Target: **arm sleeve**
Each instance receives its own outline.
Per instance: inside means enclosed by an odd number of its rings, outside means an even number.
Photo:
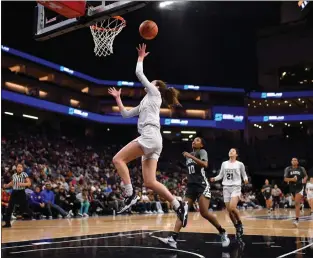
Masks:
[[[215,181],[219,181],[219,180],[223,179],[225,171],[224,167],[224,163],[222,163],[222,164],[219,175],[214,178]]]
[[[288,177],[289,167],[286,167],[284,171],[284,178],[287,178]]]
[[[303,172],[304,176],[304,177],[308,177],[307,173],[304,167],[302,167]]]
[[[201,149],[199,153],[200,155],[200,160],[204,161],[208,161],[208,157],[207,152],[203,149]]]
[[[245,167],[243,163],[240,163],[240,169],[241,175],[244,181],[248,180],[247,173],[246,175]]]
[[[129,110],[126,110],[125,108],[120,112],[123,118],[128,118],[132,117],[137,116],[139,115],[139,111],[140,107],[139,105]]]
[[[137,62],[136,71],[136,75],[139,80],[146,89],[148,94],[151,95],[157,96],[161,94],[160,93],[158,89],[152,84],[151,83],[146,77],[143,72],[143,62]]]

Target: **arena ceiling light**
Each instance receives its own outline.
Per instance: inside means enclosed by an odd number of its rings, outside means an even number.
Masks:
[[[163,131],[163,134],[171,134],[171,131]]]
[[[198,132],[194,131],[181,131],[181,134],[195,134]]]
[[[12,116],[15,115],[11,112],[4,112],[4,114]]]
[[[38,117],[25,114],[23,114],[23,117],[31,119],[38,120]]]
[[[173,1],[164,1],[160,3],[159,6],[160,8],[164,8],[165,7],[173,4],[175,2]]]

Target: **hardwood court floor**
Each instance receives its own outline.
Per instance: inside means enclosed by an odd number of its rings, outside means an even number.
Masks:
[[[299,227],[295,228],[291,222],[295,211],[280,209],[269,215],[266,210],[254,210],[241,212],[245,233],[244,239],[246,244],[244,254],[241,248],[237,248],[233,235],[235,231],[226,213],[222,211],[214,213],[222,225],[228,232],[232,241],[231,248],[225,251],[221,248],[216,230],[197,213],[190,213],[187,228],[183,229],[178,244],[178,251],[171,251],[168,246],[163,245],[154,237],[166,237],[173,228],[176,218],[176,214],[154,215],[134,215],[98,217],[71,219],[64,219],[29,221],[17,221],[12,224],[12,228],[2,230],[2,256],[7,257],[20,256],[33,258],[42,257],[44,251],[45,257],[86,257],[92,251],[94,258],[100,257],[112,257],[116,258],[127,257],[183,257],[246,257],[250,258],[257,257],[285,257],[284,254],[289,253],[288,257],[313,257],[313,217],[309,216],[307,210],[300,221]],[[301,249],[299,252],[294,250]]]

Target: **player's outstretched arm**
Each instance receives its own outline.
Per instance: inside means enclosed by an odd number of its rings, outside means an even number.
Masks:
[[[113,87],[114,88],[109,88],[108,93],[114,97],[119,108],[119,110],[121,114],[124,118],[127,118],[137,116],[139,115],[139,105],[136,107],[129,110],[126,110],[126,109],[123,104],[121,98],[121,89],[117,90]]]
[[[225,171],[224,167],[224,163],[223,162],[218,176],[211,178],[210,181],[213,182],[218,181],[224,178]]]
[[[240,163],[240,169],[241,177],[242,177],[245,184],[248,184],[248,178],[246,173],[244,164],[242,163]]]
[[[199,166],[207,168],[208,166],[208,159],[207,154],[205,150],[200,150],[200,159],[199,159],[191,154],[187,152],[183,152],[183,156],[187,158],[189,158],[195,161]]]
[[[136,75],[138,79],[146,89],[148,94],[155,95],[159,95],[160,93],[157,87],[150,82],[145,75],[143,71],[143,63],[144,59],[149,53],[150,52],[146,52],[146,46],[144,43],[137,48],[138,54],[138,58],[136,68]]]

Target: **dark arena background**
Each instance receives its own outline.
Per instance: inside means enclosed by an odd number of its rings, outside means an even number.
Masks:
[[[2,257],[46,257],[138,258],[144,257],[269,258],[278,257],[306,258],[313,257],[313,218],[306,193],[301,202],[301,214],[297,228],[292,223],[295,218],[295,202],[284,179],[284,169],[289,166],[292,158],[296,157],[307,172],[309,180],[313,175],[313,5],[311,1],[287,2],[203,2],[192,1],[141,2],[127,1],[123,2],[79,1],[8,2],[2,1],[1,6],[1,151],[2,221],[6,213],[12,189],[4,186],[11,181],[20,161],[31,182],[31,186],[25,189],[30,208],[33,208],[32,193],[43,191],[47,184],[51,185],[55,202],[63,210],[54,209],[51,217],[45,215],[40,209],[33,210],[33,219],[23,213],[19,205],[15,206],[11,221],[12,228],[3,228],[1,236]],[[182,153],[192,151],[192,141],[197,136],[205,139],[208,156],[207,179],[217,175],[231,148],[238,148],[250,182],[243,187],[238,207],[244,227],[243,244],[235,240],[235,229],[225,208],[221,182],[211,183],[211,211],[228,233],[231,243],[227,248],[222,248],[217,230],[200,216],[198,202],[190,209],[188,226],[179,234],[177,250],[158,241],[158,237],[167,237],[174,227],[176,215],[170,204],[144,185],[142,176],[140,159],[128,164],[134,188],[141,199],[125,214],[119,215],[115,212],[124,206],[123,187],[112,162],[113,156],[126,144],[137,137],[137,118],[123,119],[114,98],[108,94],[108,87],[122,88],[122,99],[126,109],[137,106],[146,93],[134,74],[137,57],[136,46],[145,42],[150,55],[145,58],[144,71],[149,80],[161,79],[180,91],[181,106],[161,107],[160,118],[163,147],[157,170],[157,180],[163,184],[181,201],[185,196],[187,171]],[[95,56],[96,47],[89,27],[104,20],[115,19],[116,14],[122,16],[126,23],[118,35],[112,36],[118,29],[105,27],[97,32],[106,34],[97,44],[107,48],[108,56]],[[267,211],[261,190],[266,179],[281,191],[273,211]],[[158,35],[151,41],[140,37],[138,29],[144,20],[153,20],[158,26]],[[79,203],[83,188],[88,190],[88,205],[84,213],[71,210],[69,202]]]

